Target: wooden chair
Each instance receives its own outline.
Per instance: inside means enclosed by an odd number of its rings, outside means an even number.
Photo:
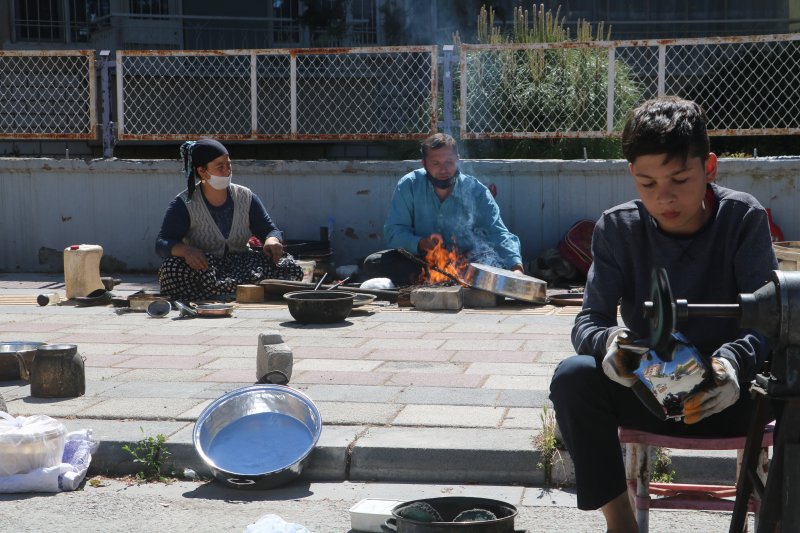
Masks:
[[[640,533],[647,533],[649,526],[649,509],[681,509],[727,511],[733,511],[736,485],[711,485],[650,482],[652,449],[657,447],[690,450],[737,450],[737,480],[747,436],[728,438],[702,438],[661,435],[632,429],[620,428],[619,433],[621,443],[625,444],[625,463],[628,492],[636,517]],[[769,463],[768,449],[773,443],[774,421],[765,428],[758,464],[759,477],[765,482]],[[757,525],[760,502],[754,494],[748,503],[748,511],[754,513]]]

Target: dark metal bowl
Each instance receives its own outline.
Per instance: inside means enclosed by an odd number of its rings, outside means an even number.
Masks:
[[[322,422],[318,409],[310,398],[295,389],[280,385],[256,385],[241,388],[227,393],[210,404],[199,416],[193,431],[193,441],[195,449],[217,479],[234,488],[261,489],[272,488],[287,483],[301,474],[321,434]]]
[[[289,312],[296,321],[304,323],[334,323],[342,321],[350,314],[353,306],[354,297],[353,293],[342,291],[301,291],[288,293],[283,296],[287,301]]]

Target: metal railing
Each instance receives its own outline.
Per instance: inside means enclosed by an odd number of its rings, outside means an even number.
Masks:
[[[437,131],[437,49],[433,46],[339,49],[247,50],[205,51],[118,51],[116,62],[118,139],[123,140],[173,140],[196,136],[211,135],[223,140],[287,139],[291,140],[416,139]]]
[[[0,139],[95,139],[97,135],[95,64],[94,51],[0,51]]]
[[[764,36],[666,40],[577,42],[536,44],[462,45],[460,49],[460,136],[465,139],[510,138],[609,137],[619,136],[627,112],[638,103],[657,95],[677,95],[697,101],[708,113],[710,135],[775,135],[800,134],[800,34]]]

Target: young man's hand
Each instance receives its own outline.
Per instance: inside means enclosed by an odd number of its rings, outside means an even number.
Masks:
[[[730,361],[722,357],[712,357],[711,361],[713,384],[710,388],[696,393],[686,398],[684,402],[684,420],[686,424],[693,424],[709,416],[720,412],[733,404],[739,399],[740,391],[737,373]]]
[[[642,354],[624,349],[624,344],[629,344],[633,342],[631,331],[626,328],[621,328],[612,332],[609,336],[607,342],[607,351],[602,363],[602,367],[604,372],[608,378],[617,383],[626,387],[631,387],[638,381],[638,377],[632,372],[638,368]]]

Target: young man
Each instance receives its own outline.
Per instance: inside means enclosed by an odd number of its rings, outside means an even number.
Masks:
[[[519,239],[506,228],[500,216],[499,208],[488,189],[476,179],[459,171],[459,157],[455,140],[449,135],[438,133],[424,140],[421,147],[423,167],[404,176],[397,184],[384,228],[384,236],[390,249],[370,255],[364,260],[364,272],[369,277],[388,277],[397,285],[408,285],[415,281],[421,270],[419,264],[407,259],[394,249],[401,248],[413,254],[423,256],[439,243],[448,248],[457,247],[460,252],[466,253],[471,260],[523,273]]]
[[[649,325],[643,314],[643,303],[649,298],[652,269],[665,267],[674,297],[694,303],[735,303],[737,294],[753,292],[767,282],[770,271],[777,268],[765,210],[751,195],[715,185],[718,158],[710,151],[705,115],[696,103],[673,97],[661,97],[644,103],[629,115],[622,135],[623,151],[640,198],[606,210],[597,223],[592,242],[593,263],[588,275],[583,306],[575,321],[571,338],[578,354],[559,363],[549,386],[558,424],[575,466],[579,509],[602,509],[610,532],[638,532],[627,494],[618,430],[621,426],[668,434],[729,436],[747,433],[752,404],[746,389],[756,373],[760,372],[770,352],[766,340],[759,333],[739,329],[735,319],[693,318],[676,326],[700,352],[711,356],[713,384],[685,400],[682,421],[662,421],[650,413],[630,388],[637,380],[620,358],[619,341],[624,337],[635,339],[649,337]],[[617,302],[625,327],[617,326]]]

